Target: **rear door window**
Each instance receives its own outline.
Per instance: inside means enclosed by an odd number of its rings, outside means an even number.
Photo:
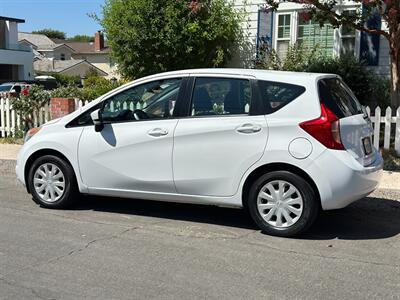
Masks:
[[[251,84],[249,80],[245,79],[210,77],[199,77],[201,78],[196,78],[193,93],[191,107],[191,117],[204,116],[210,116],[214,115],[218,116],[225,115],[237,115],[241,114],[248,115],[250,112],[250,108],[252,95]]]
[[[363,114],[363,109],[361,105],[355,96],[345,83],[341,80],[337,78],[325,78],[318,82],[319,95],[321,103],[326,105],[329,109],[335,113],[338,118],[342,118],[352,116],[352,115]]]
[[[290,84],[278,82],[264,81],[258,81],[260,91],[260,95],[266,111],[264,112],[267,114],[275,112],[294,100],[306,91],[305,87],[297,85]]]

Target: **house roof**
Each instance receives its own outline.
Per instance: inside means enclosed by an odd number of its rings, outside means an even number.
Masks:
[[[18,35],[18,41],[26,41],[31,44],[39,51],[51,51],[59,47],[64,46],[69,48],[77,54],[87,54],[108,53],[111,51],[107,44],[101,51],[95,51],[95,44],[92,42],[75,42],[66,40],[58,39],[52,39],[42,34],[19,32]]]
[[[52,39],[53,42],[57,44],[64,44],[68,46],[74,50],[76,54],[91,54],[104,53],[108,53],[110,52],[110,48],[106,43],[104,47],[101,51],[96,51],[94,42],[79,42],[66,40],[56,39]]]
[[[108,75],[107,73],[85,60],[63,60],[65,61],[60,60],[44,59],[40,59],[35,61],[34,62],[34,69],[38,71],[45,72],[51,72],[60,73],[72,68],[78,65],[82,64],[86,64],[90,67],[97,70],[98,72],[99,73],[105,76]]]
[[[2,16],[0,16],[0,20],[7,21],[9,21],[19,23],[25,23],[25,20],[23,19],[14,18]]]
[[[70,45],[63,43],[65,44],[59,44],[57,45],[53,48],[54,50],[58,48],[63,47],[67,48],[73,52],[75,52],[75,50],[69,46]]]
[[[41,34],[35,34],[31,33],[19,32],[18,35],[18,40],[20,41],[24,40],[37,47],[38,50],[50,50],[54,49],[57,45],[49,38],[45,35]]]
[[[68,42],[64,43],[73,49],[74,49],[76,53],[83,54],[88,54],[105,53],[109,53],[110,51],[110,49],[108,45],[105,45],[103,49],[99,51],[96,51],[95,48],[95,44],[92,42]]]

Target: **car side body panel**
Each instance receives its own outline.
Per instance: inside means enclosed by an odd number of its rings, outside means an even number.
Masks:
[[[16,170],[18,179],[25,184],[25,169],[28,159],[38,151],[48,149],[60,152],[69,160],[77,177],[80,192],[89,194],[175,202],[180,202],[235,207],[243,207],[242,191],[247,178],[252,172],[260,167],[275,163],[284,163],[302,170],[312,179],[318,190],[319,198],[323,209],[334,209],[343,207],[373,191],[378,185],[382,168],[382,159],[377,151],[374,152],[373,164],[364,166],[346,151],[329,150],[298,126],[301,122],[318,118],[321,112],[317,91],[317,83],[320,78],[335,77],[335,75],[323,74],[313,74],[248,70],[214,69],[216,70],[190,70],[166,73],[143,78],[123,86],[103,96],[81,109],[59,120],[52,121],[23,146],[19,154]],[[93,126],[70,128],[65,128],[69,122],[104,99],[136,85],[152,80],[182,76],[192,76],[211,73],[242,78],[251,76],[256,79],[290,83],[304,86],[306,91],[288,105],[269,115],[257,116],[265,134],[261,136],[263,147],[257,144],[257,153],[245,160],[239,169],[229,168],[228,172],[236,172],[227,184],[231,185],[228,192],[221,193],[221,186],[226,177],[216,169],[213,178],[218,181],[215,187],[208,181],[192,193],[188,188],[166,191],[146,191],[122,186],[112,187],[94,187],[90,189],[82,182],[78,156],[78,146],[83,130],[94,130]],[[198,149],[202,146],[199,141],[180,145],[175,150],[188,158],[196,160],[196,157],[191,158],[190,147]],[[228,151],[243,151],[244,145],[234,146],[237,141],[233,140],[228,146]],[[176,173],[177,180],[184,180],[184,167]],[[177,132],[176,140],[180,140],[187,129]],[[206,195],[199,193],[206,187],[212,190]],[[218,142],[218,133],[212,133],[214,141]],[[205,170],[200,169],[199,178],[204,177]],[[240,116],[228,116],[226,120],[240,118]],[[190,120],[180,119],[176,122],[190,123]],[[248,144],[250,148],[254,146],[253,141]],[[226,165],[221,165],[220,168],[226,168]],[[89,170],[94,173],[100,170]],[[201,132],[196,134],[201,137]]]

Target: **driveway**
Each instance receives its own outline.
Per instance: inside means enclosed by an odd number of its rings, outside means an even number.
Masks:
[[[0,299],[145,299],[152,298],[175,299],[270,299],[317,298],[331,299],[346,298],[363,299],[370,298],[400,298],[400,192],[381,190],[345,209],[323,213],[309,233],[296,239],[287,239],[268,236],[258,231],[248,216],[241,210],[202,206],[140,201],[123,199],[83,198],[76,209],[63,211],[41,209],[33,203],[22,187],[18,186],[14,177],[2,174],[0,178]]]

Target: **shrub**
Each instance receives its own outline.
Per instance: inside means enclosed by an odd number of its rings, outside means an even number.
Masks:
[[[106,79],[106,78],[98,76],[89,76],[84,82],[84,88],[82,89],[81,100],[87,101],[91,101],[108,92],[116,88],[122,84],[121,82],[114,82]]]
[[[20,98],[12,98],[12,104],[14,108],[20,115],[24,126],[23,130],[26,131],[34,126],[34,120],[33,115],[38,113],[41,108],[46,104],[49,103],[50,98],[50,94],[47,90],[46,92],[43,87],[36,85],[32,85],[29,90],[29,94],[27,95],[21,94]]]
[[[365,105],[368,105],[372,109],[379,105],[380,107],[385,109],[388,106],[390,106],[391,102],[390,88],[391,84],[390,79],[382,77],[375,76],[372,80],[371,82],[372,92],[369,97],[366,97],[365,101]]]
[[[67,75],[51,72],[37,72],[38,77],[40,75],[42,75],[51,76],[55,78],[57,82],[58,86],[72,86],[70,85],[76,86],[80,86],[81,84],[81,80],[80,76],[76,75]]]
[[[382,150],[381,153],[384,160],[384,169],[388,171],[395,171],[399,172],[400,170],[400,158],[395,151],[396,150],[390,149],[392,150]]]
[[[56,80],[59,86],[80,86],[81,84],[81,80],[80,76],[76,75],[65,75],[56,73],[54,74],[49,75],[52,76],[57,79]]]
[[[89,73],[87,79],[84,80],[84,87],[80,88],[75,85],[71,85],[61,86],[54,90],[50,92],[50,97],[55,98],[77,98],[84,101],[91,101],[108,92],[120,86],[123,82],[122,81],[116,82],[111,81],[97,75],[91,75]]]
[[[370,70],[367,69],[363,63],[358,61],[353,55],[343,55],[339,57],[326,56],[318,46],[312,49],[305,48],[299,44],[295,44],[289,48],[285,57],[279,58],[275,51],[264,45],[255,63],[256,68],[272,69],[286,71],[297,71],[319,73],[330,73],[339,75],[353,91],[362,104],[369,105],[375,101],[371,97],[378,97],[375,99],[381,99],[380,95],[374,93],[374,89],[379,86],[379,93],[386,93],[390,91],[385,89],[386,87],[382,80],[377,80]]]
[[[75,86],[69,85],[71,86],[61,86],[56,89],[55,89],[50,92],[51,98],[82,98],[82,89]]]

